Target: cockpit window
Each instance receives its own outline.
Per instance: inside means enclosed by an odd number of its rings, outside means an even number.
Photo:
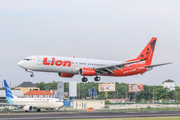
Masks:
[[[33,59],[23,59],[26,61],[31,61]]]

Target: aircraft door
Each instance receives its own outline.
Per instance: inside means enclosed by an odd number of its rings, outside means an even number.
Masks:
[[[38,55],[37,60],[37,65],[41,65],[41,59]]]

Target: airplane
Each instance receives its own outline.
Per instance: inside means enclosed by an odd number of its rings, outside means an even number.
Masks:
[[[6,94],[6,99],[5,99],[7,103],[0,103],[0,105],[17,106],[21,106],[25,112],[31,111],[33,108],[36,109],[37,112],[40,112],[42,108],[43,109],[48,109],[53,110],[51,109],[56,109],[57,112],[63,105],[63,104],[59,99],[55,98],[18,98],[18,97],[13,95],[5,79],[4,81],[5,92]]]
[[[155,67],[170,64],[172,63],[167,63],[152,65],[151,64],[154,52],[157,39],[157,38],[153,37],[137,58],[125,61],[124,62],[120,61],[100,60],[96,59],[92,59],[69,57],[52,56],[42,55],[33,56],[27,57],[23,60],[19,62],[18,61],[18,65],[27,71],[33,73],[29,76],[33,77],[34,76],[33,72],[35,71],[46,72],[53,72],[58,73],[59,77],[71,78],[75,75],[79,75],[83,76],[82,81],[83,82],[87,82],[88,80],[86,76],[95,76],[94,80],[96,81],[100,81],[100,76],[107,76],[116,77],[129,76],[133,75],[142,74],[141,75],[148,71],[152,70],[154,66]]]

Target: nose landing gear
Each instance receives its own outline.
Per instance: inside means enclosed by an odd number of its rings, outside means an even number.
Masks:
[[[33,72],[31,75],[30,73],[30,77],[34,77],[34,76]]]
[[[34,77],[33,71],[25,69],[26,73],[27,72],[33,73],[29,75],[31,76],[29,77]]]

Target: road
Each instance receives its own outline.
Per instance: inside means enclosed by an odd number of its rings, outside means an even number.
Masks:
[[[35,119],[44,120],[44,119],[48,120],[55,119],[82,119],[105,118],[124,118],[141,117],[153,117],[176,116],[180,116],[180,111],[151,111],[147,112],[50,112],[32,113],[23,114],[21,113],[12,113],[18,115],[0,115],[0,119],[3,120],[12,119],[10,120],[17,119],[23,119],[30,120]]]

